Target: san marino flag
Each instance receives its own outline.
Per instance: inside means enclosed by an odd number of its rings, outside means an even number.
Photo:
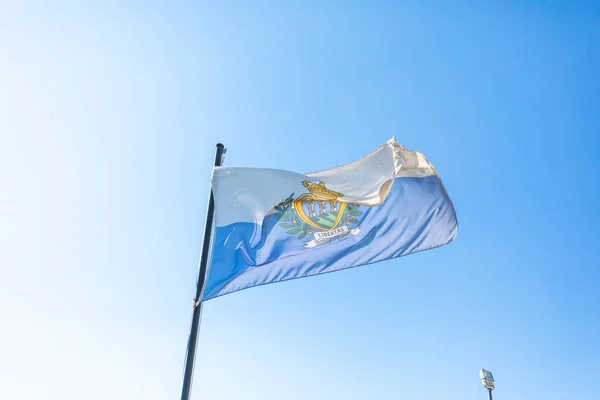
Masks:
[[[213,249],[202,299],[206,300],[254,286],[326,273],[372,263],[442,246],[452,241],[457,233],[457,220],[454,208],[435,169],[420,152],[406,150],[393,139],[368,156],[347,165],[315,173],[303,174],[280,170],[231,167],[215,167],[212,185],[215,202]]]

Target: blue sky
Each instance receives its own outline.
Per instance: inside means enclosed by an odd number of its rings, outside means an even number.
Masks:
[[[305,173],[340,165],[361,157],[395,135],[407,148],[422,151],[439,170],[456,208],[460,225],[457,241],[443,248],[352,270],[252,289],[205,303],[193,391],[195,399],[486,399],[477,374],[480,367],[492,370],[497,380],[495,399],[592,399],[594,378],[600,373],[600,331],[597,248],[600,151],[600,7],[592,2],[531,1],[527,2],[269,2],[21,2],[4,3],[0,17],[0,342],[0,399],[166,399],[179,397],[214,146],[219,141],[228,146],[226,165],[278,168]]]

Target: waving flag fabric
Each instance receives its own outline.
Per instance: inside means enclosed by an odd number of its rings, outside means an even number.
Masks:
[[[213,250],[202,299],[206,300],[254,286],[320,274],[372,263],[438,247],[451,242],[457,234],[457,220],[454,208],[435,169],[420,152],[405,150],[394,138],[369,155],[353,163],[321,172],[302,174],[282,170],[229,167],[216,167],[213,176],[212,188],[215,200]]]

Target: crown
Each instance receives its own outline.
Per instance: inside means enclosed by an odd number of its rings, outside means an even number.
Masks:
[[[310,192],[316,199],[333,201],[337,201],[337,198],[343,196],[343,194],[338,192],[332,191],[326,188],[324,182],[319,182],[318,184],[305,180],[301,182]]]

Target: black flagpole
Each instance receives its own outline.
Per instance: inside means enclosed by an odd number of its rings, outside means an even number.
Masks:
[[[208,258],[210,251],[210,246],[214,212],[214,199],[211,185],[207,214],[206,218],[203,242],[197,282],[196,294],[194,300],[192,322],[188,341],[181,398],[181,400],[189,400],[191,389],[198,332],[200,320],[202,303],[200,298],[205,282]],[[219,143],[216,147],[214,166],[222,166],[223,156],[226,150],[223,144]]]

